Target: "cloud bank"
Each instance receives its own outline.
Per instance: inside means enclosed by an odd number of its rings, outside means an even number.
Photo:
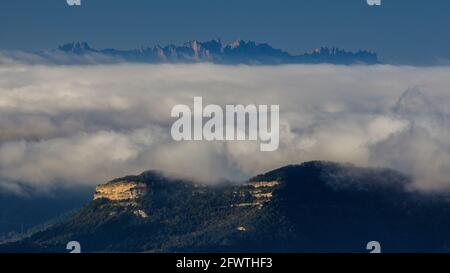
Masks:
[[[450,103],[450,67],[343,66],[321,65],[253,66],[223,66],[210,64],[146,65],[118,64],[110,65],[72,66],[30,65],[4,61],[0,65],[0,190],[12,190],[19,182],[41,189],[59,184],[99,184],[114,178],[151,169],[161,170],[172,175],[213,183],[222,180],[241,180],[283,165],[312,160],[327,160],[353,163],[360,166],[389,167],[412,175],[419,189],[442,189],[450,186],[450,115],[448,107]],[[193,96],[202,96],[205,104],[280,104],[280,146],[276,152],[260,152],[259,142],[176,142],[171,139],[170,128],[174,119],[170,117],[171,108],[177,104],[192,105]]]

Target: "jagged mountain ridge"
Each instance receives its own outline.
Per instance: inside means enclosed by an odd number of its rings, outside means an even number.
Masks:
[[[266,43],[258,43],[251,41],[236,40],[230,43],[225,43],[218,39],[202,42],[195,40],[190,41],[178,46],[174,45],[146,47],[130,50],[104,49],[100,50],[92,48],[87,42],[73,42],[59,46],[58,51],[68,54],[78,55],[85,55],[94,54],[130,62],[155,63],[163,63],[167,62],[172,63],[180,62],[184,63],[201,62],[210,62],[222,64],[316,64],[320,63],[341,64],[375,64],[379,63],[378,56],[374,53],[366,51],[350,52],[336,48],[328,48],[324,47],[316,49],[311,52],[299,55],[293,55],[279,49],[275,49]]]
[[[409,191],[409,178],[397,172],[386,169],[368,169],[328,162],[309,162],[299,165],[287,166],[255,177],[243,185],[230,184],[217,186],[207,186],[168,177],[156,172],[146,172],[140,175],[120,178],[98,187],[93,201],[88,204],[75,216],[64,223],[35,234],[29,238],[12,244],[0,245],[0,251],[6,252],[25,251],[65,252],[65,245],[68,241],[75,240],[80,242],[84,252],[112,251],[155,252],[251,251],[312,252],[365,252],[366,243],[375,240],[380,242],[384,252],[425,251],[431,252],[448,250],[450,242],[450,203],[447,195],[439,196]]]

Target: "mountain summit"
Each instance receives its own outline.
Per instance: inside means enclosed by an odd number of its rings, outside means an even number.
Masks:
[[[370,241],[380,241],[384,252],[424,251],[446,251],[450,245],[450,217],[450,204],[447,197],[413,192],[409,188],[409,177],[388,169],[372,169],[327,162],[307,162],[300,165],[287,166],[253,178],[241,185],[229,184],[209,186],[167,177],[157,172],[146,172],[140,175],[120,178],[97,187],[93,200],[71,219],[21,241],[0,246],[0,250],[5,252],[24,251],[30,252],[37,251],[64,252],[67,241],[80,241],[84,252],[121,252],[125,251],[142,252],[244,252],[249,251],[280,252],[366,252],[366,244]]]
[[[222,64],[316,64],[320,63],[339,64],[375,64],[379,63],[378,56],[374,53],[366,51],[350,52],[336,48],[320,48],[308,53],[297,55],[293,55],[279,49],[274,48],[268,44],[251,41],[237,40],[230,43],[225,43],[218,39],[203,42],[192,40],[178,46],[173,44],[164,46],[145,47],[137,49],[128,50],[106,49],[97,50],[91,47],[85,42],[74,42],[62,45],[58,47],[58,51],[68,54],[80,55],[99,54],[105,57],[115,58],[118,61],[124,61],[148,63],[165,63],[163,62],[175,63],[210,62]]]

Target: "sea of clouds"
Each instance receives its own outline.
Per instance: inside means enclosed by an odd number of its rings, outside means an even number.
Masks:
[[[429,190],[450,188],[450,67],[401,67],[382,65],[370,66],[298,65],[268,66],[225,66],[209,64],[164,64],[154,65],[120,64],[74,66],[21,64],[5,60],[0,63],[0,190],[20,192],[20,185],[30,186],[39,191],[60,184],[99,184],[115,178],[151,169],[160,170],[170,175],[212,183],[225,180],[242,181],[254,175],[288,164],[293,164],[311,160],[324,160],[351,163],[361,166],[389,167],[413,176],[417,188]],[[225,142],[174,142],[170,134],[170,128],[174,120],[170,115],[172,107],[177,104],[192,105],[194,96],[202,96],[205,104],[276,104],[280,105],[280,146],[276,152],[261,152],[258,142],[239,141]]]

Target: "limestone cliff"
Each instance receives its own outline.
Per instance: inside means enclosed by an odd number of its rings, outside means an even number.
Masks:
[[[146,185],[147,184],[134,182],[124,181],[119,181],[117,182],[104,184],[96,187],[96,191],[94,195],[94,200],[98,199],[103,198],[115,201],[129,200],[133,200],[137,199],[145,194],[147,190]]]

